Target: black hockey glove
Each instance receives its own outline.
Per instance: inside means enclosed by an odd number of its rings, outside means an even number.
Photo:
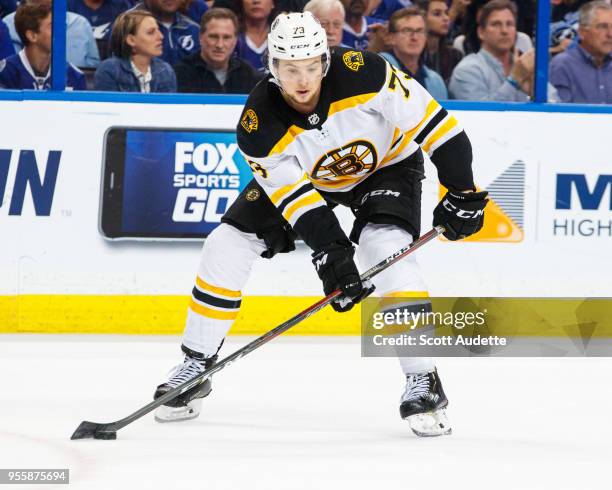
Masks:
[[[348,311],[357,303],[374,291],[374,286],[368,282],[362,283],[356,266],[353,259],[354,253],[354,247],[348,242],[337,242],[327,245],[312,254],[314,267],[323,283],[325,296],[340,288],[344,294],[332,302],[332,307],[338,312]]]
[[[433,226],[443,225],[445,229],[444,236],[448,239],[453,241],[465,238],[477,232],[482,228],[484,221],[484,209],[488,201],[487,197],[488,193],[487,191],[464,193],[449,190],[444,196],[433,212]]]

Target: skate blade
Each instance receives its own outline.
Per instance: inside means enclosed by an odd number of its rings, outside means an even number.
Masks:
[[[157,408],[154,415],[155,420],[160,423],[179,422],[193,419],[198,417],[200,413],[202,404],[202,398],[198,398],[191,401],[186,405],[181,407],[172,407],[163,405]]]
[[[434,411],[410,416],[406,419],[409,423],[411,429],[418,437],[435,437],[443,435],[450,435],[452,430],[444,409],[440,409]]]

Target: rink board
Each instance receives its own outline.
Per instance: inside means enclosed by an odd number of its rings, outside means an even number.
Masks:
[[[34,101],[2,102],[3,120],[10,122],[0,135],[0,272],[0,332],[181,333],[202,241],[110,241],[99,231],[100,197],[104,135],[112,127],[233,130],[243,107],[239,105],[188,105]],[[476,239],[463,243],[450,243],[440,240],[420,250],[419,259],[431,296],[610,297],[612,265],[609,255],[612,233],[612,169],[609,153],[609,129],[612,125],[612,114],[453,111],[466,128],[474,147],[474,171],[478,187],[488,189],[494,197],[488,209],[486,228]],[[258,261],[243,292],[246,301],[232,333],[260,334],[318,300],[322,287],[312,268],[309,251],[300,245],[295,253]],[[329,310],[318,313],[315,321],[296,327],[295,334],[356,335],[359,331],[359,312],[339,315]],[[429,163],[423,187],[423,232],[428,228],[440,191],[433,166]],[[52,186],[46,169],[54,164],[58,175]],[[350,230],[350,217],[346,210],[339,213],[343,225]]]

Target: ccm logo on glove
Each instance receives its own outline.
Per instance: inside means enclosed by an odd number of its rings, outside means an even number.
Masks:
[[[445,229],[444,236],[448,239],[453,241],[465,238],[479,231],[482,227],[484,223],[484,210],[488,201],[487,197],[488,193],[487,191],[464,193],[452,190],[449,190],[434,210],[434,217],[433,222],[434,226],[443,226]]]

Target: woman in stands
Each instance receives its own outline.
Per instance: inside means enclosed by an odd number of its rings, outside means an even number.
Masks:
[[[128,92],[175,92],[177,88],[176,76],[171,66],[164,61],[158,58],[162,53],[162,45],[163,35],[160,31],[156,20],[149,12],[138,10],[133,10],[121,14],[115,22],[111,35],[110,48],[112,57],[102,62],[96,71],[94,78],[94,90]]]

